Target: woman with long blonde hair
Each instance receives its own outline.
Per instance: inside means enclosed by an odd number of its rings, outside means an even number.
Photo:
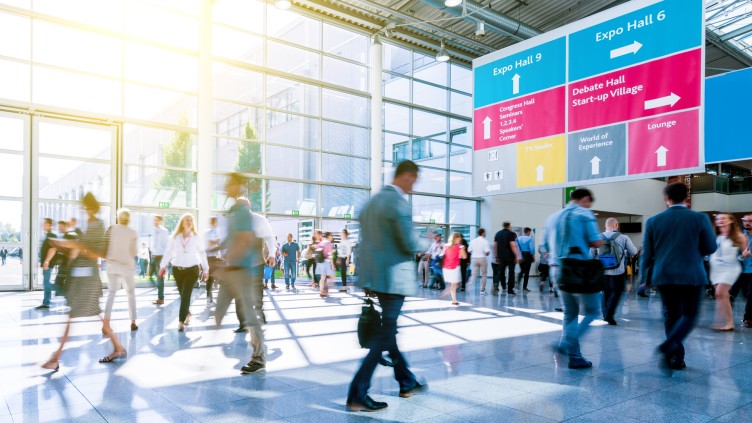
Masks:
[[[747,239],[742,233],[735,217],[729,213],[722,213],[715,216],[715,223],[718,249],[710,258],[710,280],[715,286],[716,314],[716,324],[712,329],[722,331],[731,331],[735,329],[729,294],[730,287],[735,283],[742,271],[741,263],[737,257],[747,248]]]
[[[181,217],[171,238],[161,263],[160,275],[164,275],[167,264],[171,262],[173,267],[173,274],[180,294],[179,331],[183,331],[185,326],[189,324],[189,310],[193,288],[201,271],[203,275],[203,281],[207,281],[209,268],[206,254],[201,240],[197,233],[193,215],[185,212]]]
[[[452,305],[459,305],[456,296],[457,289],[462,280],[460,261],[467,258],[467,253],[462,242],[462,237],[460,233],[454,232],[450,238],[450,243],[446,244],[443,253],[444,259],[442,267],[443,278],[447,285],[446,290],[440,295],[444,297],[451,294]]]

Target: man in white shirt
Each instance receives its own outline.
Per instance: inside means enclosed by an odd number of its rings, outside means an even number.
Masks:
[[[161,268],[161,262],[167,248],[169,241],[169,233],[163,225],[164,223],[164,218],[160,215],[155,215],[153,221],[154,225],[154,229],[150,239],[151,246],[150,247],[152,255],[151,269],[157,273],[156,278],[157,282],[158,298],[153,304],[158,305],[164,304],[164,276],[159,274],[158,270]]]
[[[217,217],[213,215],[210,219],[210,229],[206,231],[205,235],[206,251],[209,267],[209,275],[206,283],[207,303],[207,307],[213,305],[213,293],[212,291],[215,280],[215,272],[217,268],[221,266],[222,261],[219,254],[219,250],[216,249],[219,245],[221,241],[217,231]]]
[[[350,262],[350,258],[352,251],[352,244],[348,238],[349,234],[348,230],[343,228],[341,241],[337,245],[337,266],[341,272],[342,289],[340,289],[340,292],[347,292],[346,286],[347,280],[347,274]]]
[[[486,233],[485,229],[481,228],[478,231],[478,236],[469,243],[468,252],[471,253],[471,276],[470,283],[474,283],[479,274],[481,278],[481,294],[486,294],[485,288],[487,279],[487,271],[488,267],[487,258],[491,252],[489,243],[485,237]]]

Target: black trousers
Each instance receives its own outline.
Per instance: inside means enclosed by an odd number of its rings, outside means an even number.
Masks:
[[[496,263],[492,262],[491,267],[492,265],[492,289],[494,290],[498,290],[498,287],[500,283],[500,265]]]
[[[683,361],[685,353],[683,342],[695,326],[698,318],[704,287],[692,285],[661,285],[657,287],[662,299],[666,340],[659,348],[669,358],[675,358]]]
[[[343,287],[345,287],[347,282],[347,260],[342,259],[338,259],[337,262],[337,266],[341,273],[341,279]]]
[[[515,287],[515,274],[516,260],[501,259],[499,262],[500,272],[500,280],[502,289],[508,289],[509,293],[513,292]],[[494,290],[498,290],[498,286],[494,286]]]
[[[523,290],[528,288],[528,284],[531,267],[533,263],[532,261],[524,261],[520,263],[520,268],[521,270],[518,279],[523,281]]]
[[[174,275],[180,296],[179,322],[184,322],[189,312],[192,292],[199,275],[199,266],[195,266],[187,268],[181,268],[173,265],[173,275]]]
[[[468,275],[467,271],[469,266],[469,263],[463,262],[462,261],[460,265],[461,275],[461,289],[464,290],[466,286],[468,279]]]
[[[604,319],[607,320],[613,319],[624,291],[625,285],[625,277],[624,273],[619,275],[604,275],[604,290],[602,311]]]
[[[208,257],[209,271],[209,276],[207,280],[206,285],[207,299],[212,301],[213,297],[213,293],[212,291],[214,283],[218,283],[215,277],[217,271],[223,264],[223,260],[217,257]]]
[[[739,292],[745,293],[746,299],[746,304],[744,316],[744,321],[752,321],[752,300],[749,299],[752,298],[752,273],[742,273],[732,287],[730,293],[732,299],[738,297]]]

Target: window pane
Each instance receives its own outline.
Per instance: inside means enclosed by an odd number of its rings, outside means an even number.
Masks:
[[[141,165],[161,166],[190,169],[195,169],[197,165],[196,135],[186,131],[176,131],[133,125],[124,125],[124,162]]]
[[[471,149],[453,146],[451,151],[450,160],[450,170],[456,170],[470,172],[472,169],[472,151]]]
[[[367,90],[368,75],[367,70],[368,68],[328,57],[323,57],[323,81],[353,89],[363,91]]]
[[[447,177],[447,172],[444,170],[439,170],[427,168],[421,166],[419,176],[414,188],[415,192],[420,192],[440,194],[444,195],[447,194],[447,189],[446,185]]]
[[[53,24],[40,20],[34,20],[34,61],[49,64],[110,76],[120,77],[122,71],[122,57],[120,40],[90,32]]]
[[[330,217],[337,217],[344,218],[347,213],[353,218],[357,218],[360,211],[363,206],[367,201],[369,197],[369,192],[365,190],[346,188],[324,186],[322,189],[322,205],[321,216]],[[340,227],[343,225],[340,222]]]
[[[267,7],[268,25],[267,35],[276,38],[284,40],[314,49],[320,49],[321,45],[320,40],[321,22],[316,20],[305,17],[292,11],[281,10],[274,7]]]
[[[25,102],[30,102],[30,80],[31,78],[30,65],[10,61],[0,60],[0,75],[4,75],[0,80],[0,98]]]
[[[414,55],[414,63],[413,67],[414,71],[414,77],[425,81],[444,86],[447,86],[448,63],[436,61],[435,57],[425,55],[415,52]]]
[[[446,223],[446,202],[445,198],[414,195],[411,196],[413,216],[413,221],[418,222],[433,223]]]
[[[24,158],[23,154],[8,154],[0,153],[0,163],[2,163],[3,173],[4,177],[3,178],[2,184],[0,184],[0,196],[20,197],[23,196],[24,168]],[[0,126],[0,130],[2,130],[2,126]]]
[[[446,131],[446,118],[438,115],[417,110],[413,110],[413,134],[417,136],[434,138],[439,139],[444,139]]]
[[[44,154],[50,154],[82,158],[93,158],[105,160],[111,160],[112,134],[106,127],[96,128],[80,126],[73,124],[59,124],[51,122],[41,121],[39,125],[39,153]]]
[[[126,83],[125,90],[125,116],[144,120],[195,127],[197,119],[197,97],[170,90],[154,88],[132,83]]]
[[[471,175],[453,172],[450,172],[450,190],[449,194],[454,195],[468,197],[472,197],[472,192]]]
[[[319,186],[310,184],[285,182],[279,181],[268,181],[268,192],[266,201],[269,206],[268,211],[273,213],[288,214],[292,214],[293,209],[299,211],[299,214],[304,216],[315,215],[318,208],[318,204]]]
[[[318,180],[319,176],[319,166],[320,154],[305,150],[272,146],[266,145],[266,175],[285,178],[312,180]]]
[[[322,161],[323,165],[322,172],[322,181],[326,182],[351,185],[369,186],[370,161],[365,159],[360,159],[351,157],[328,154],[323,154]]]
[[[39,197],[45,199],[59,199],[65,194],[92,192],[100,202],[111,202],[111,182],[112,168],[111,164],[89,163],[84,161],[59,159],[39,157]],[[83,194],[77,195],[73,198],[81,198]]]
[[[245,32],[231,29],[214,24],[212,32],[212,52],[215,56],[239,61],[257,65],[263,65],[264,57],[264,41],[262,37],[249,34]]]
[[[472,117],[473,112],[472,109],[472,97],[467,95],[451,92],[451,112],[457,114],[469,117]]]
[[[265,16],[264,9],[264,1],[258,0],[215,0],[213,6],[212,17],[215,22],[220,22],[240,28],[258,33],[263,34]]]
[[[477,215],[476,211],[477,209],[477,202],[473,201],[454,199],[450,199],[449,214],[449,223],[454,223],[475,224]]]
[[[401,74],[407,75],[411,75],[411,62],[412,52],[409,50],[391,44],[383,43],[383,68],[386,70]]]
[[[174,13],[142,3],[130,1],[126,3],[125,34],[192,50],[198,50],[198,19]],[[119,27],[119,24],[113,27]]]
[[[224,98],[254,104],[263,104],[263,74],[247,70],[215,63],[213,65],[213,88],[215,97]]]
[[[459,129],[452,129],[451,136],[451,143],[470,147],[472,144],[472,140],[468,131],[468,122],[461,122],[453,120],[451,121],[461,123],[464,125]]]
[[[121,0],[68,0],[64,1],[56,0],[34,0],[33,5],[35,11],[94,26],[107,29],[121,28],[122,10]]]
[[[279,112],[267,112],[267,121],[266,140],[271,143],[283,144],[293,146],[304,147],[314,149],[320,148],[319,126],[321,122],[317,119],[307,118]]]
[[[270,197],[268,194],[265,201],[263,195],[263,189],[269,190],[269,181],[256,178],[248,178],[242,190],[242,195],[249,199],[251,206],[251,210],[260,214],[264,209],[264,203],[266,203],[268,208]],[[224,175],[213,175],[212,180],[212,209],[226,211],[236,202],[232,199],[228,198],[224,188],[227,177]]]
[[[263,152],[263,146],[258,143],[240,141],[222,138],[216,138],[214,148],[214,162],[213,169],[216,170],[232,172],[235,171],[250,174],[262,174]]]
[[[410,134],[410,110],[409,108],[389,103],[384,103],[383,124],[384,129],[389,131],[398,132],[406,134]]]
[[[454,89],[466,92],[472,94],[472,70],[456,65],[451,65],[451,87]]]
[[[447,111],[447,91],[444,89],[414,81],[413,86],[413,99],[414,103],[422,106],[440,110]]]
[[[196,187],[196,176],[194,172],[189,172],[128,165],[124,167],[123,195],[125,204],[157,207],[162,203],[168,203],[169,207],[186,208],[195,207]]]
[[[24,150],[24,142],[25,138],[24,127],[24,120],[18,118],[5,116],[0,115],[0,135],[0,149],[22,151]]]
[[[369,51],[369,39],[364,36],[348,30],[324,23],[323,28],[323,50],[328,53],[357,61],[364,64],[368,63]]]
[[[357,127],[331,122],[324,121],[322,130],[323,134],[322,138],[323,142],[322,148],[325,150],[346,154],[366,157],[370,156],[370,133],[368,129]]]
[[[287,111],[312,115],[320,115],[319,102],[320,88],[315,86],[276,77],[267,76],[267,99],[266,103],[268,107]]]
[[[31,20],[28,18],[4,13],[0,13],[0,55],[29,60],[30,58],[30,48],[31,44],[30,39]]]
[[[383,96],[406,102],[410,102],[411,86],[411,81],[410,79],[387,73],[383,73]]]
[[[112,115],[120,115],[121,109],[121,85],[120,81],[84,75],[63,71],[50,69],[40,66],[34,66],[34,71],[32,101],[36,103]]]
[[[147,83],[169,88],[193,92],[197,91],[198,63],[195,57],[141,44],[127,42],[125,46],[126,61],[125,66],[125,75],[128,80]]]
[[[410,155],[409,137],[402,135],[388,133],[384,133],[384,159],[398,162],[412,158]]]
[[[367,126],[370,118],[368,111],[368,101],[366,98],[327,89],[323,89],[322,93],[323,97],[323,117],[364,126]]]
[[[249,140],[260,140],[264,139],[263,114],[263,109],[244,106],[233,103],[229,103],[214,101],[214,117],[215,133],[221,135],[241,138]]]
[[[319,54],[298,48],[272,41],[267,41],[267,63],[270,68],[300,76],[313,79],[319,79],[320,75]]]
[[[411,148],[413,161],[420,161],[419,166],[427,166],[439,168],[446,168],[447,166],[446,156],[447,156],[448,145],[441,142],[436,142],[424,139],[413,139]]]

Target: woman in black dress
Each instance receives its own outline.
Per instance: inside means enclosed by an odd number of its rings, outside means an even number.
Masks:
[[[70,240],[58,240],[54,243],[56,247],[65,250],[70,258],[69,265],[69,271],[70,281],[66,289],[67,302],[70,307],[69,316],[59,348],[42,367],[46,369],[59,370],[59,359],[69,335],[71,324],[73,318],[98,316],[101,320],[99,300],[102,295],[102,284],[99,274],[98,260],[106,254],[106,241],[103,221],[96,217],[101,207],[93,194],[87,193],[82,200],[82,206],[88,216],[87,230],[78,241]],[[118,340],[108,324],[103,330],[104,334],[112,341],[114,352],[98,361],[102,363],[110,362],[116,359],[126,357],[126,350]]]

